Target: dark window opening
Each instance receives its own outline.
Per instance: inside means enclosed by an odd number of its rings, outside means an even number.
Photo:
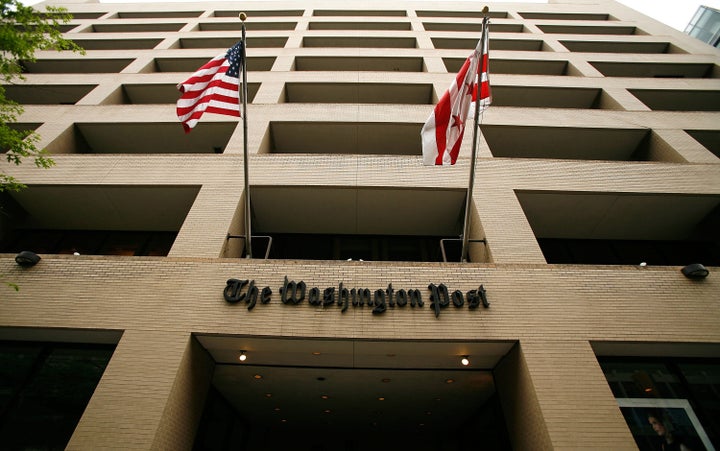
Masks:
[[[14,342],[4,341],[0,343],[0,435],[3,449],[21,449],[60,450],[66,447],[114,351],[114,345],[94,345]]]
[[[273,240],[269,258],[278,259],[340,260],[387,261],[442,262],[442,255],[440,247],[440,239],[447,237],[431,236],[351,235],[291,234],[257,233],[261,235],[271,235]]]
[[[687,400],[708,438],[716,448],[720,446],[720,360],[714,359],[662,358],[622,357],[598,357],[599,362],[614,396],[621,399],[628,398],[648,400],[647,405],[652,405],[655,400]],[[679,419],[679,409],[633,408],[621,408],[640,450],[660,449],[658,434],[648,422],[648,416],[663,411],[666,420]],[[685,431],[679,421],[669,426],[679,436],[684,436],[685,445],[694,450],[706,449],[698,437],[693,437],[694,428]],[[677,414],[672,416],[672,410]]]
[[[169,252],[178,232],[150,231],[109,231],[87,230],[39,230],[17,229],[0,244],[0,251],[12,253],[28,250],[43,254],[70,254],[77,253],[83,255],[114,255],[137,256],[166,256]]]
[[[708,266],[720,266],[720,245],[714,242],[702,241],[616,240],[594,239],[563,239],[539,238],[538,242],[547,262],[553,264],[593,264],[616,265],[637,265],[645,261],[648,265],[667,266],[682,266],[693,263],[701,263]]]

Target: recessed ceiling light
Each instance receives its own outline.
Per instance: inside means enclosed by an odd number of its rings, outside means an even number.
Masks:
[[[331,413],[331,410],[329,409],[325,409],[323,412],[327,414]]]
[[[312,355],[318,356],[321,355],[321,352],[315,351],[316,352],[312,352]]]
[[[253,376],[255,380],[256,378],[257,380],[262,379],[263,376],[259,375],[260,374],[256,374]]]
[[[461,364],[464,366],[468,366],[470,362],[469,361],[469,356],[465,355],[463,357],[462,355]]]
[[[390,378],[384,378],[381,380],[383,383],[387,383],[391,382],[391,379]]]
[[[324,394],[325,395],[321,395],[321,398],[324,399],[329,399],[329,396]]]
[[[287,419],[281,419],[282,424],[283,423],[286,423],[287,421]]]
[[[449,384],[453,383],[454,381],[454,379],[446,379],[445,382]]]
[[[277,412],[281,410],[280,407],[275,407],[274,410],[275,411]]]
[[[430,415],[432,415],[432,412],[430,411],[426,411],[425,414],[429,416]]]
[[[272,393],[267,393],[266,392],[265,397],[269,398],[272,397]]]
[[[247,359],[246,351],[242,350],[240,355],[239,358],[240,361],[243,362]]]
[[[378,397],[377,399],[380,401],[384,401],[385,399],[385,397]]]

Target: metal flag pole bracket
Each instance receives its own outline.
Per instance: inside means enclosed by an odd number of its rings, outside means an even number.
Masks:
[[[247,74],[246,51],[246,31],[245,22],[247,18],[247,13],[241,12],[238,16],[242,22],[242,53],[241,57],[242,73],[242,85],[241,89],[242,103],[243,134],[244,176],[245,206],[244,210],[245,222],[245,230],[246,258],[252,258],[251,221],[250,197],[249,184],[248,139],[247,106]]]

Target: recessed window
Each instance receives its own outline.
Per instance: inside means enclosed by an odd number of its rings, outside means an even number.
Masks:
[[[369,123],[321,122],[302,122],[272,121],[267,132],[262,151],[272,153],[350,154],[415,155],[421,155],[421,146],[419,136],[422,124],[410,123],[391,123],[387,122]]]
[[[423,25],[426,31],[441,31],[464,32],[480,32],[482,29],[482,24],[472,22],[468,23],[446,22],[424,22]],[[493,32],[504,33],[520,33],[524,31],[524,26],[521,24],[492,24],[491,28]]]
[[[295,16],[302,16],[304,12],[303,10],[251,10],[247,11],[233,10],[220,10],[214,12],[214,17],[229,17],[238,18],[241,12],[245,12],[248,16],[248,18],[257,17],[271,17],[278,16],[276,17]]]
[[[572,66],[567,61],[559,60],[538,60],[516,59],[495,59],[491,58],[489,65],[491,73],[506,74],[541,75],[568,75]],[[443,61],[449,73],[457,73],[465,62],[465,58],[443,58]]]
[[[294,70],[299,71],[374,71],[397,72],[423,72],[424,68],[423,59],[418,57],[349,57],[299,56],[295,58]]]
[[[125,19],[152,18],[182,18],[199,17],[202,13],[202,11],[159,11],[155,12],[151,11],[137,11],[135,12],[119,12],[117,15],[118,18]]]
[[[716,226],[720,218],[720,197],[711,195],[689,195],[626,193],[521,191],[516,194],[548,263],[603,264],[638,265],[643,262],[649,265],[664,265],[681,266],[698,262],[713,266],[720,265],[720,236]]]
[[[595,88],[542,87],[522,86],[512,86],[492,85],[492,102],[494,106],[534,107],[549,108],[573,108],[594,109],[608,107],[602,101],[605,95],[601,89]]]
[[[543,51],[546,47],[542,40],[520,39],[491,39],[489,45],[490,50],[528,51]],[[437,49],[466,49],[471,50],[475,49],[478,43],[478,39],[456,38],[432,38],[433,45]]]
[[[341,36],[313,37],[307,36],[303,38],[303,47],[324,47],[371,48],[417,48],[415,37],[404,38],[398,37],[371,37],[363,36],[357,37]]]
[[[4,225],[0,238],[0,248],[5,252],[17,252],[28,249],[39,253],[113,255],[167,255],[199,191],[197,186],[119,186],[41,185],[32,185],[18,192],[4,194],[3,204],[5,208]]]
[[[402,17],[406,16],[406,12],[403,10],[313,10],[313,16],[344,16],[355,17],[378,16],[387,16]]]
[[[665,161],[670,162],[683,161],[672,147],[658,136],[647,130],[634,128],[624,129],[565,127],[545,127],[502,125],[482,125],[481,130],[494,157],[510,158],[534,158],[625,161]]]
[[[635,440],[638,449],[654,449],[659,441],[658,431],[662,426],[676,437],[681,437],[684,449],[714,449],[720,438],[720,423],[716,420],[720,414],[720,396],[715,388],[720,377],[720,362],[714,352],[705,352],[703,345],[664,343],[643,343],[623,342],[616,345],[607,343],[593,343],[594,349],[610,349],[614,354],[597,357],[613,395],[617,398],[620,410]],[[675,355],[700,355],[705,358],[679,357]],[[628,349],[635,350],[636,354],[630,356]],[[708,345],[712,351],[714,345]]]
[[[100,59],[78,58],[74,59],[39,59],[35,61],[22,61],[23,73],[80,73],[84,74],[101,73],[119,73],[134,60],[131,58],[106,58]]]
[[[184,134],[179,123],[153,123],[149,122],[137,123],[76,123],[62,133],[46,147],[51,154],[66,153],[129,154],[188,153],[222,153],[237,125],[237,122],[212,122],[208,121],[199,125],[189,134]]]
[[[140,38],[138,39],[74,39],[73,41],[78,45],[86,50],[115,50],[138,49],[152,49],[163,40],[159,38]]]
[[[646,42],[642,41],[632,42],[608,41],[574,41],[562,40],[560,43],[572,52],[595,53],[628,53],[651,54],[680,53],[685,53],[677,47],[666,42]]]
[[[441,11],[419,10],[416,13],[418,17],[458,17],[481,18],[485,15],[480,11]],[[487,17],[494,18],[507,18],[507,12],[501,11],[490,11]]]
[[[636,77],[659,78],[716,78],[720,77],[719,72],[716,65],[708,63],[663,63],[641,62],[589,62],[593,66],[605,76],[614,77]]]
[[[55,26],[61,33],[65,33],[77,27],[79,24],[75,24],[69,23],[71,24],[59,24]],[[28,30],[36,30],[38,26],[30,25],[15,25],[16,29],[21,31]]]
[[[632,26],[589,26],[567,25],[537,25],[544,33],[555,34],[576,34],[599,35],[633,35],[637,33],[636,27]]]
[[[104,33],[120,33],[143,32],[167,32],[178,31],[187,24],[184,23],[135,23],[131,24],[113,23],[97,23],[92,25],[92,31]]]
[[[3,438],[3,447],[9,449],[65,449],[113,354],[116,345],[100,345],[57,343],[46,343],[1,341],[0,348],[1,363],[0,368],[0,392],[2,396],[3,415],[0,421],[0,434]]]
[[[274,30],[293,30],[297,27],[297,22],[243,22],[237,20],[229,22],[208,22],[200,23],[199,26],[200,31],[237,31],[242,29],[242,25],[245,24],[246,30],[251,31]]]
[[[9,242],[3,246],[3,252],[15,253],[27,249],[33,249],[34,252],[44,254],[60,254],[138,256],[164,256],[168,255],[177,235],[177,231],[125,231],[103,230],[62,230],[30,229],[16,229],[10,235]]]
[[[54,85],[50,84],[38,85],[16,84],[18,85],[4,85],[5,92],[7,98],[21,104],[75,104],[97,86],[95,85]]]
[[[75,19],[82,19],[80,20],[89,19],[96,19],[106,14],[106,12],[75,12],[69,11],[68,13]],[[52,17],[52,14],[44,14],[48,17]]]
[[[289,103],[380,103],[407,104],[432,104],[433,96],[432,84],[414,84],[406,83],[402,84],[380,83],[285,83],[285,101]]]
[[[578,20],[601,21],[610,20],[610,16],[608,14],[596,13],[562,13],[540,12],[520,12],[521,16],[526,19],[555,20]]]
[[[716,156],[720,159],[720,131],[714,130],[685,130],[689,134],[697,141]]]
[[[253,206],[253,228],[260,235],[269,235],[273,237],[271,256],[277,258],[378,260],[441,261],[440,238],[455,237],[460,233],[465,194],[465,190],[421,189],[361,189],[341,187],[265,187],[255,186],[250,189]]]
[[[631,93],[646,105],[653,110],[680,111],[720,111],[720,91],[698,90],[680,90],[658,89],[629,89]]]
[[[449,236],[403,236],[381,235],[337,235],[315,234],[285,234],[271,233],[273,239],[269,258],[280,259],[336,260],[391,261],[443,262],[442,253],[439,244],[440,240]]]
[[[169,58],[156,58],[141,72],[186,72],[193,73],[209,61],[213,57],[181,58]],[[246,63],[248,72],[257,71],[270,71],[275,61],[276,57],[248,57]]]
[[[410,22],[378,22],[361,21],[357,22],[309,22],[309,30],[411,30]]]
[[[179,40],[180,48],[184,49],[215,48],[227,49],[232,47],[239,41],[238,37],[219,37],[215,38],[183,38]],[[288,37],[248,37],[246,41],[248,48],[280,48],[284,47]]]

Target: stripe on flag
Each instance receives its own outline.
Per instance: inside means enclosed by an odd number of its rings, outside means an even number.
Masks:
[[[240,117],[239,106],[239,75],[243,57],[242,46],[242,40],[225,53],[217,56],[204,65],[185,81],[177,85],[177,89],[183,94],[178,100],[176,107],[177,115],[187,134],[197,124],[205,112]]]
[[[438,165],[455,164],[461,146],[467,120],[474,116],[469,114],[477,95],[478,66],[480,65],[480,112],[484,111],[490,104],[491,100],[488,72],[488,51],[487,24],[483,28],[482,38],[473,52],[466,60],[448,89],[441,98],[421,130],[421,138],[423,154],[423,164],[428,165]]]

